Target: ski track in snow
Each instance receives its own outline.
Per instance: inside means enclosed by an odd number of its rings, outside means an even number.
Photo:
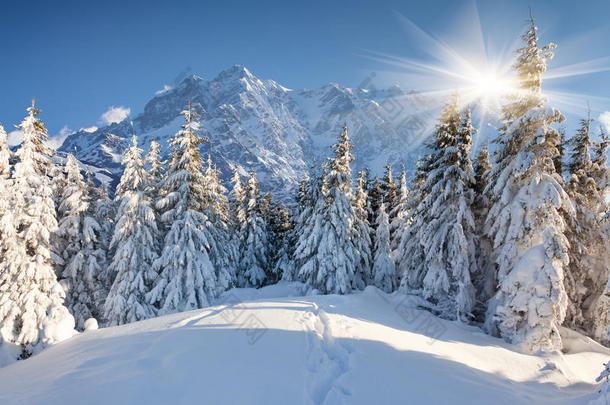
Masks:
[[[348,404],[352,393],[342,384],[341,377],[349,371],[350,365],[350,357],[353,352],[353,348],[337,339],[333,334],[333,329],[342,326],[330,320],[327,314],[315,303],[310,303],[311,309],[298,316],[299,320],[303,325],[307,333],[307,378],[305,384],[304,402],[317,405],[326,404]]]

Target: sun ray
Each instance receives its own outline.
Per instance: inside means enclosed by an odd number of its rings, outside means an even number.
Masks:
[[[603,57],[587,61],[550,69],[546,72],[544,77],[546,80],[585,75],[595,73],[610,71],[610,57]]]
[[[508,101],[506,96],[519,90],[513,67],[516,60],[516,51],[521,45],[521,36],[511,33],[509,40],[496,44],[491,37],[485,37],[476,2],[470,2],[471,7],[466,10],[470,15],[458,21],[468,21],[468,25],[457,27],[453,33],[447,36],[447,40],[427,32],[404,15],[396,13],[408,37],[407,46],[418,50],[425,56],[421,58],[405,57],[366,49],[361,56],[397,69],[379,73],[378,78],[400,83],[403,88],[415,89],[421,96],[430,99],[424,110],[436,115],[443,106],[448,95],[457,91],[460,95],[460,100],[463,105],[472,105],[476,114],[476,123],[482,139],[475,140],[475,149],[499,124],[503,105]],[[549,80],[551,84],[543,86],[543,91],[551,104],[564,109],[567,113],[582,114],[589,100],[598,106],[599,113],[610,109],[610,98],[565,92],[559,85],[560,81],[554,81],[558,88],[552,88],[553,80],[610,71],[610,56],[559,66],[552,66],[543,76],[543,81]],[[426,131],[432,131],[436,121],[426,124]],[[418,133],[418,138],[424,136]]]

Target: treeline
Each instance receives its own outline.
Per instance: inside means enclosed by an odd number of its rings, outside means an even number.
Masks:
[[[422,306],[445,318],[480,324],[490,333],[534,351],[561,348],[560,325],[566,325],[607,344],[609,297],[607,285],[610,261],[607,194],[610,184],[610,173],[606,159],[610,141],[602,131],[597,142],[593,141],[590,117],[581,121],[578,133],[566,140],[554,127],[564,119],[560,112],[546,106],[540,83],[552,46],[538,48],[536,28],[532,19],[515,67],[521,86],[504,109],[504,124],[495,139],[491,162],[485,144],[472,162],[472,140],[476,133],[468,106],[461,106],[457,95],[447,102],[429,146],[429,154],[419,161],[415,176],[408,183],[404,169],[396,179],[389,164],[382,179],[371,178],[368,171],[359,172],[353,185],[351,142],[346,124],[332,148],[333,156],[302,179],[294,204],[284,205],[261,193],[254,170],[244,179],[236,167],[230,192],[224,188],[211,156],[201,157],[198,146],[203,142],[191,105],[182,113],[186,122],[171,140],[172,151],[168,162],[162,160],[159,144],[152,142],[146,157],[134,137],[123,158],[124,171],[112,201],[105,186],[96,187],[87,172],[84,177],[75,158],[69,154],[63,167],[53,162],[52,153],[45,145],[47,133],[34,104],[20,126],[24,139],[14,156],[9,149],[5,131],[0,129],[0,252],[0,335],[3,341],[22,346],[24,358],[44,345],[62,339],[62,329],[88,329],[94,317],[103,325],[117,325],[209,305],[224,291],[232,287],[259,287],[283,280],[299,280],[321,294],[346,294],[372,284],[386,292],[401,291],[421,296]]]

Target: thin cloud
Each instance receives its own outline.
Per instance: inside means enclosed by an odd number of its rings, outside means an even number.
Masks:
[[[48,139],[47,144],[50,148],[56,149],[62,145],[64,141],[67,137],[75,132],[66,125],[59,131],[59,133],[53,136],[49,137],[49,141]]]
[[[109,125],[113,123],[118,123],[122,121],[129,116],[131,112],[130,108],[121,106],[112,106],[100,116],[100,122],[106,125]]]
[[[600,115],[598,119],[601,124],[604,125],[605,129],[608,131],[610,131],[610,111],[606,111],[601,114]]]
[[[172,86],[165,84],[163,88],[163,89],[156,91],[155,94],[158,95],[165,93],[168,91],[173,89],[173,86]]]
[[[14,146],[18,145],[23,141],[23,137],[20,129],[15,129],[7,134],[8,138],[8,143],[10,146]]]

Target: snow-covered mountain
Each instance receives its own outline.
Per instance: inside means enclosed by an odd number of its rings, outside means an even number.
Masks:
[[[284,197],[288,196],[308,169],[314,158],[319,162],[331,153],[329,148],[335,141],[343,123],[347,122],[355,147],[355,170],[370,166],[374,174],[381,174],[383,166],[388,162],[397,165],[404,162],[408,169],[414,169],[422,138],[435,113],[436,103],[417,93],[408,93],[395,86],[385,90],[345,88],[337,84],[329,84],[317,90],[290,90],[271,80],[258,79],[244,67],[237,65],[222,72],[212,81],[194,75],[185,79],[177,86],[158,93],[132,121],[141,146],[146,150],[152,140],[157,140],[163,147],[163,153],[169,153],[168,141],[184,122],[180,113],[190,99],[198,113],[203,131],[211,140],[212,155],[225,180],[230,177],[232,165],[238,165],[243,175],[252,168],[256,170],[263,189],[273,191]],[[59,150],[74,153],[82,163],[110,170],[117,178],[121,171],[120,158],[132,134],[131,123],[127,120],[97,129],[82,130],[67,137]],[[202,151],[207,152],[210,146],[204,144]]]
[[[564,352],[528,354],[518,352],[514,346],[485,334],[476,327],[440,319],[416,307],[411,297],[398,293],[388,295],[371,286],[358,294],[298,297],[303,287],[296,283],[281,283],[258,290],[239,289],[226,292],[217,306],[155,318],[122,326],[84,332],[54,346],[31,358],[0,369],[0,403],[7,404],[293,404],[565,404],[607,403],[597,393],[595,382],[610,354],[609,350],[575,332],[563,330]]]

